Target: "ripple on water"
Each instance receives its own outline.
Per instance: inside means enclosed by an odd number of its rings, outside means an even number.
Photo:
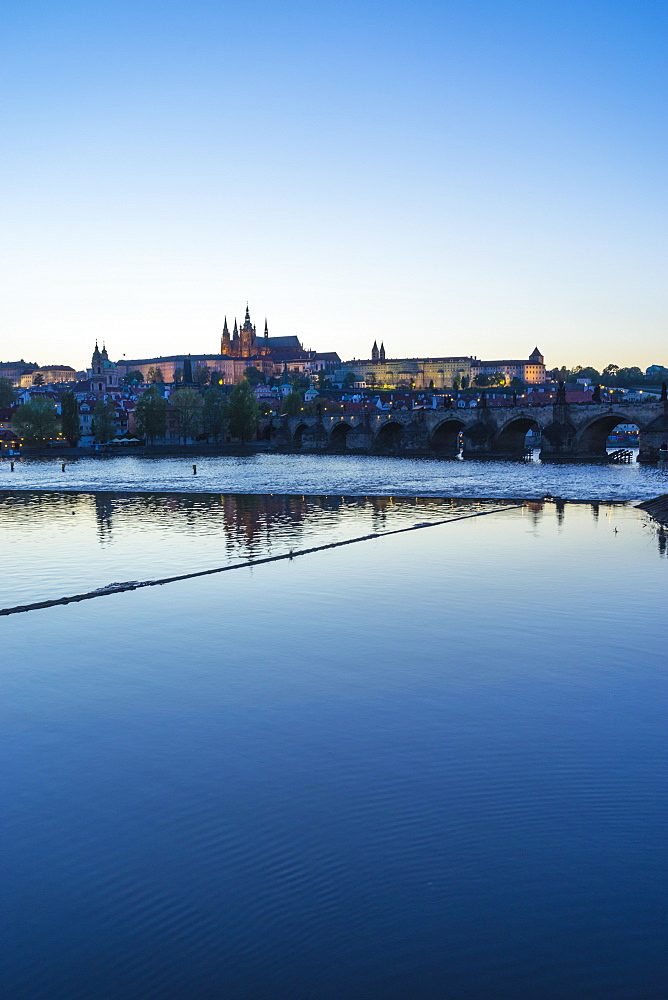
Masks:
[[[339,456],[258,454],[246,457],[197,456],[197,477],[192,474],[192,457],[136,457],[90,456],[68,460],[65,474],[61,471],[61,459],[18,459],[12,474],[7,460],[0,462],[0,488],[11,489],[161,491],[311,494],[454,496],[460,497],[537,498],[546,494],[576,500],[642,500],[665,492],[668,488],[668,471],[636,463],[627,465],[419,459],[372,456]]]

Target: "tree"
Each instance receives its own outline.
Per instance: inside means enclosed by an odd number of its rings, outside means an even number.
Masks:
[[[299,393],[293,391],[284,398],[281,408],[281,412],[283,415],[296,416],[301,412],[303,405],[303,400]]]
[[[179,432],[184,444],[191,438],[195,437],[201,427],[201,414],[203,406],[203,399],[200,393],[192,387],[186,386],[171,394],[170,405],[177,411],[179,420]]]
[[[133,370],[124,376],[121,381],[126,385],[131,385],[143,383],[144,377],[141,371],[137,370]]]
[[[210,375],[210,369],[205,365],[198,365],[195,370],[194,377],[194,381],[201,386],[203,386],[209,383]]]
[[[646,381],[644,374],[640,368],[635,366],[629,367],[619,368],[616,377],[616,386],[627,388],[640,385],[644,385]]]
[[[216,384],[204,392],[203,405],[201,417],[203,432],[207,439],[219,440],[223,432],[227,415],[227,398],[221,389]]]
[[[523,390],[527,387],[523,379],[515,375],[511,381],[510,386],[514,389],[519,390]]]
[[[305,391],[309,389],[311,384],[309,378],[305,375],[295,371],[290,377],[290,382],[296,391]]]
[[[354,385],[355,380],[355,376],[353,372],[349,370],[346,374],[343,380],[342,386],[344,390],[350,390]]]
[[[455,390],[459,390],[461,387],[461,377],[459,376],[454,376],[452,384],[452,388]]]
[[[151,366],[147,373],[146,381],[151,384],[162,383],[164,382],[164,377],[161,368],[158,366]]]
[[[163,437],[166,432],[166,413],[167,405],[158,388],[154,384],[144,391],[137,402],[135,410],[135,421],[140,432],[152,445],[157,437]]]
[[[110,400],[98,400],[95,405],[93,412],[92,430],[96,443],[108,443],[115,436],[117,415],[116,407]]]
[[[56,408],[52,401],[42,396],[37,396],[29,402],[18,407],[12,419],[12,426],[17,435],[32,444],[44,442],[53,438],[58,433],[59,425]]]
[[[37,372],[32,379],[32,385],[35,387],[43,386],[45,383],[43,374],[41,372]]]
[[[256,366],[248,366],[245,370],[244,377],[252,387],[256,387],[257,385],[266,383],[266,377]]]
[[[224,384],[224,376],[220,371],[213,369],[210,374],[209,384],[212,386],[218,386]]]
[[[249,382],[245,379],[235,385],[229,398],[229,409],[230,431],[233,437],[239,438],[243,443],[255,436],[259,417],[259,409],[256,396]]]
[[[0,378],[0,408],[4,408],[11,407],[15,401],[15,393],[12,382],[9,378],[4,378]]]
[[[74,394],[70,392],[65,392],[61,397],[61,418],[62,432],[71,447],[76,447],[80,437],[80,427],[78,403]]]
[[[576,382],[579,379],[588,379],[593,383],[598,383],[601,377],[601,375],[598,370],[590,366],[588,367],[583,367],[578,365],[573,368],[567,378],[566,381],[572,384]]]
[[[461,386],[462,390],[466,390],[469,386],[470,384],[470,380],[469,376],[465,375],[463,375],[461,379]]]
[[[332,387],[332,384],[330,380],[327,376],[324,369],[321,369],[317,375],[317,387],[319,391],[323,391]]]
[[[183,368],[178,367],[174,370],[173,379],[173,384],[178,384],[183,382],[184,374]]]

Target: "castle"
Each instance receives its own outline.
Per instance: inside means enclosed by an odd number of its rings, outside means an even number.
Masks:
[[[247,303],[244,324],[239,329],[235,318],[232,337],[230,334],[226,318],[225,316],[221,342],[221,355],[229,357],[250,358],[269,355],[271,350],[267,319],[265,319],[264,335],[261,341],[258,341],[256,327],[251,321]]]

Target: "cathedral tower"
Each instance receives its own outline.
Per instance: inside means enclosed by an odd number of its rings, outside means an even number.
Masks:
[[[227,320],[225,315],[222,337],[221,340],[221,355],[231,355],[231,345],[229,329],[227,324]]]

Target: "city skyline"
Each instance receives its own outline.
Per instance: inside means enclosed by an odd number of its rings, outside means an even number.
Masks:
[[[113,356],[208,351],[219,341],[228,304],[249,302],[259,324],[267,315],[273,336],[298,335],[304,346],[360,358],[375,339],[394,357],[442,355],[525,356],[538,342],[550,366],[665,363],[666,137],[658,116],[666,95],[665,45],[668,14],[662,5],[572,3],[534,6],[508,1],[470,4],[342,4],[336,11],[294,3],[278,8],[263,4],[230,9],[204,2],[189,6],[121,3],[107,11],[74,3],[57,10],[41,2],[3,12],[4,124],[8,153],[0,169],[5,194],[1,333],[3,357],[86,366],[94,339],[105,340]]]

